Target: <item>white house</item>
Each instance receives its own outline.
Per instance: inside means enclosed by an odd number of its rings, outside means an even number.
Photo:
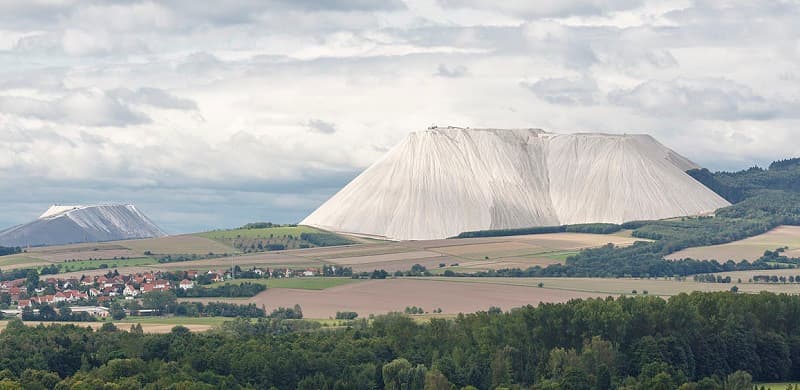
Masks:
[[[179,288],[185,290],[190,289],[194,287],[194,282],[187,279],[185,279],[181,281],[179,285]]]
[[[133,285],[126,285],[124,291],[123,289],[123,294],[126,296],[136,296],[139,294],[139,290],[135,289]]]
[[[109,309],[104,307],[98,306],[74,306],[69,309],[74,313],[85,312],[92,316],[97,317],[102,317],[104,318],[110,315]]]

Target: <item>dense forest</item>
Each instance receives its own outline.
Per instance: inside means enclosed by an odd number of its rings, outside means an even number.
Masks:
[[[582,300],[515,309],[504,313],[494,307],[485,312],[461,315],[454,319],[435,319],[423,324],[398,313],[350,322],[346,328],[320,328],[320,323],[262,318],[256,321],[236,320],[208,333],[192,333],[180,326],[168,334],[144,334],[136,327],[124,332],[105,325],[100,331],[69,325],[28,328],[13,320],[0,335],[0,388],[114,389],[165,388],[186,389],[224,388],[335,389],[462,389],[471,386],[481,389],[513,388],[554,389],[724,389],[749,389],[749,381],[800,381],[800,297],[774,294],[695,293],[678,295],[666,301],[656,297],[630,297]]]
[[[737,203],[755,194],[760,190],[779,190],[793,192],[800,192],[800,157],[773,162],[767,169],[756,167],[736,172],[720,172],[712,173],[706,169],[690,170],[689,174],[725,198],[732,203]]]

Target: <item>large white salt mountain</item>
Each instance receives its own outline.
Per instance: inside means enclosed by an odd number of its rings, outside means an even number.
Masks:
[[[115,205],[75,205],[71,206],[53,205],[35,221],[0,231],[0,246],[20,246],[20,247],[120,240],[159,237],[167,235],[133,205],[113,204]]]
[[[436,239],[450,237],[469,231],[587,223],[617,223],[710,213],[730,204],[685,172],[698,166],[664,146],[648,135],[555,134],[536,129],[468,129],[447,127],[412,133],[300,223],[333,231],[400,240]]]

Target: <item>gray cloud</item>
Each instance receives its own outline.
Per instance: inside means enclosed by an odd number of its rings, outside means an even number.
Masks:
[[[598,92],[597,82],[585,76],[580,78],[544,78],[532,83],[530,82],[522,82],[521,85],[534,93],[540,98],[546,101],[554,104],[573,105],[581,104],[586,105],[595,103],[596,96]]]
[[[321,120],[317,119],[310,119],[306,124],[307,128],[314,132],[326,134],[334,134],[337,130],[335,124]]]
[[[59,98],[52,100],[44,100],[18,96],[0,96],[0,112],[23,117],[88,126],[125,126],[149,123],[150,119],[142,113],[133,110],[118,99],[104,92],[97,90],[74,90]]]
[[[497,1],[463,0],[437,0],[445,8],[468,8],[482,10],[492,10],[526,18],[549,17],[562,17],[576,15],[601,15],[613,11],[626,10],[638,7],[643,3],[639,0],[571,0],[549,1],[531,1],[519,0]]]
[[[187,56],[177,65],[176,70],[182,73],[207,74],[213,72],[224,71],[227,67],[224,62],[212,54],[204,52],[196,52],[198,53],[193,53]]]
[[[144,87],[135,90],[123,89],[117,89],[110,92],[110,95],[118,98],[119,100],[134,104],[138,104],[149,105],[154,107],[183,110],[193,110],[198,108],[196,102],[190,99],[181,98],[161,89],[149,87]]]
[[[647,81],[631,89],[615,91],[609,94],[609,99],[612,103],[636,109],[654,115],[688,117],[702,119],[738,120],[746,119],[759,120],[766,120],[778,117],[795,117],[799,115],[797,109],[799,102],[787,102],[778,98],[770,99],[756,93],[748,87],[729,80],[709,78],[699,79],[686,79],[682,78],[667,82],[663,81]]]
[[[449,66],[445,64],[439,64],[436,71],[435,75],[437,76],[451,78],[457,78],[465,76],[467,73],[467,69],[464,65],[459,65]]]

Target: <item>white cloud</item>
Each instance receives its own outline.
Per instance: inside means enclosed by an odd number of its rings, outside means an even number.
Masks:
[[[450,0],[224,1],[197,6],[196,1],[7,0],[0,5],[0,176],[27,189],[24,195],[8,187],[0,188],[0,227],[28,219],[18,209],[38,214],[45,205],[58,201],[87,202],[109,200],[139,202],[173,232],[242,224],[259,214],[258,218],[294,223],[409,132],[432,124],[504,127],[540,127],[557,131],[646,132],[700,163],[716,168],[738,168],[800,154],[796,141],[800,97],[797,66],[800,55],[800,6],[794,2],[746,3],[691,1],[508,1]]]

